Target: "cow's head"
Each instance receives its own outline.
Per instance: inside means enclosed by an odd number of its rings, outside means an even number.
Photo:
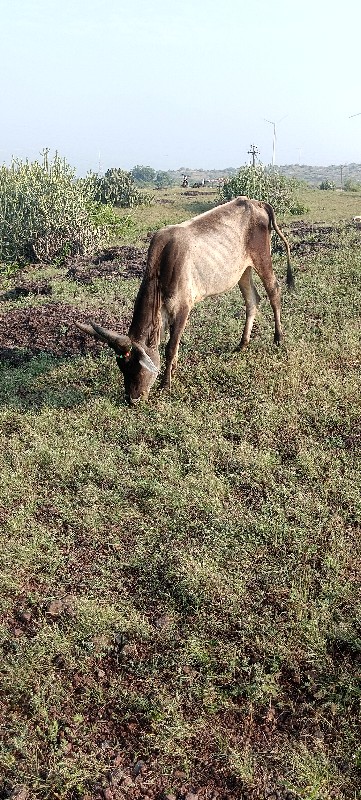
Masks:
[[[90,320],[89,324],[75,323],[81,331],[108,344],[115,351],[117,364],[123,374],[125,393],[128,401],[132,406],[142,399],[147,399],[151,387],[155,381],[160,368],[160,359],[158,350],[146,352],[144,347],[127,336],[104,328]]]

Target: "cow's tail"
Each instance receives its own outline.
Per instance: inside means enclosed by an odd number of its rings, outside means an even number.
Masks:
[[[269,216],[270,224],[271,229],[271,225],[277,234],[281,239],[285,245],[286,249],[287,257],[287,270],[286,279],[287,285],[291,290],[295,288],[295,283],[293,274],[291,266],[291,257],[289,244],[287,240],[281,231],[278,226],[275,218],[275,214],[273,208],[270,204],[264,202],[263,204],[266,209]]]

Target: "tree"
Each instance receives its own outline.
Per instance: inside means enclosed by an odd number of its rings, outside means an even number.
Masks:
[[[155,185],[159,188],[163,188],[171,186],[173,182],[172,178],[169,172],[163,171],[158,171],[156,174],[155,181]]]
[[[149,166],[137,165],[133,167],[130,173],[134,181],[138,184],[143,185],[153,183],[155,179],[156,175],[155,170]]]

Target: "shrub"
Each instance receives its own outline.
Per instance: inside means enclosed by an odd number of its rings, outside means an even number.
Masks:
[[[112,241],[126,238],[136,230],[136,225],[129,215],[124,216],[120,216],[118,212],[110,205],[92,202],[90,206],[90,216],[95,226],[107,232],[107,240]]]
[[[154,183],[157,188],[163,188],[170,187],[174,182],[170,173],[166,171],[157,171]]]
[[[219,189],[219,193],[220,197],[223,202],[228,201],[238,196],[243,195],[251,198],[265,201],[271,204],[276,213],[283,213],[289,211],[292,213],[303,213],[305,209],[296,199],[296,190],[297,186],[296,182],[284,176],[273,170],[271,171],[266,169],[262,166],[247,166],[240,169],[238,174],[225,181]]]
[[[107,170],[104,176],[94,173],[89,173],[84,182],[94,201],[119,207],[132,207],[150,202],[150,196],[139,191],[135,185],[131,174],[118,168],[112,168]]]
[[[104,230],[95,224],[91,217],[89,196],[82,182],[76,180],[74,170],[56,154],[54,160],[49,163],[46,157],[43,165],[36,161],[32,163],[14,160],[9,168],[5,166],[0,167],[0,261],[6,264],[13,263],[25,263],[29,261],[42,261],[49,262],[56,258],[61,260],[68,255],[83,254],[96,248],[104,236]]]
[[[156,173],[154,169],[149,166],[137,165],[132,168],[131,173],[130,173],[133,179],[136,183],[141,185],[152,184],[156,177]]]
[[[322,190],[335,190],[335,183],[329,180],[330,179],[326,179],[322,181],[319,187]]]
[[[344,183],[344,189],[345,191],[354,192],[359,192],[361,189],[361,183],[357,181],[352,180],[351,178],[347,178]]]

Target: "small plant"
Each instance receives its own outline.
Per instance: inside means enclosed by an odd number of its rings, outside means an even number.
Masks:
[[[134,222],[129,215],[120,216],[120,215],[111,205],[107,205],[100,203],[92,203],[90,207],[90,215],[94,225],[102,229],[106,229],[108,233],[108,238],[112,240],[123,239],[136,227]]]

